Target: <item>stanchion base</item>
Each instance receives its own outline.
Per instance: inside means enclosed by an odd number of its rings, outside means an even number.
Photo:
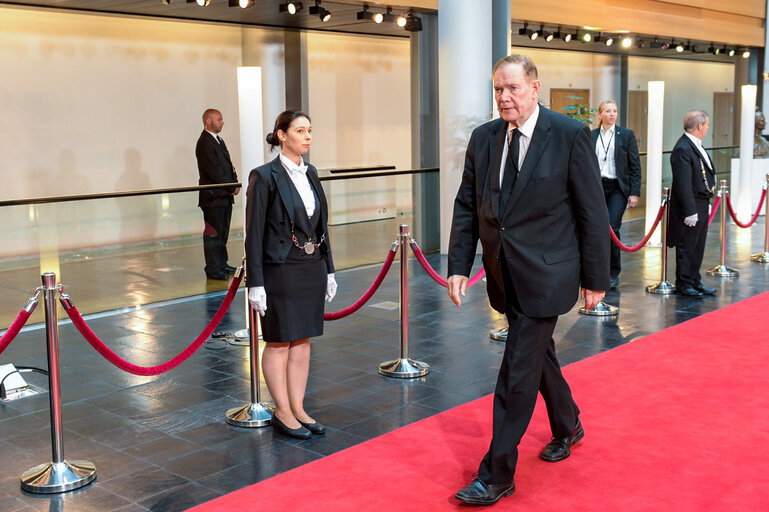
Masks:
[[[420,377],[426,375],[429,371],[430,366],[426,363],[412,360],[409,358],[404,358],[382,363],[379,366],[378,372],[384,376],[396,378],[411,378]]]
[[[619,308],[614,306],[609,305],[602,301],[601,300],[594,308],[589,310],[584,307],[580,308],[579,313],[586,315],[593,316],[616,316],[619,312]]]
[[[759,253],[751,256],[751,260],[755,262],[764,263],[769,263],[769,252],[762,252],[764,253]]]
[[[250,330],[248,329],[241,329],[233,333],[233,337],[240,339],[246,339],[250,340]]]
[[[725,265],[720,265],[706,271],[707,275],[712,275],[718,277],[735,277],[739,275],[738,270],[729,267]]]
[[[60,493],[80,488],[92,482],[96,477],[96,468],[94,464],[87,461],[77,460],[65,461],[59,463],[49,462],[34,467],[24,472],[21,478],[21,488],[26,491],[34,493]]]
[[[270,425],[272,421],[272,413],[270,409],[261,403],[250,403],[243,406],[229,409],[226,414],[226,422],[234,426],[254,428],[255,427],[261,427]]]
[[[649,293],[666,295],[675,293],[675,286],[667,281],[663,281],[656,284],[647,286],[645,290]]]
[[[507,326],[503,328],[490,330],[489,333],[490,339],[498,341],[506,341],[509,327]]]

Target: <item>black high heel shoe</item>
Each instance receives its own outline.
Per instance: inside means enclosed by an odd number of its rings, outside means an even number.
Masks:
[[[311,431],[303,426],[294,429],[290,428],[283,423],[277,416],[273,414],[272,420],[272,424],[273,428],[285,435],[295,438],[300,439],[310,439],[312,435]]]
[[[318,422],[311,423],[307,423],[300,421],[300,424],[308,430],[315,435],[324,435],[326,431],[326,427]]]

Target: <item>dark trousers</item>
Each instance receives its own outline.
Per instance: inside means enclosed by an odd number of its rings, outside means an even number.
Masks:
[[[604,193],[609,216],[610,225],[616,236],[620,241],[620,230],[622,223],[622,218],[626,209],[628,199],[622,192],[616,179],[602,178]],[[621,270],[621,249],[612,241],[611,246],[610,271],[612,277],[618,277]]]
[[[506,314],[509,326],[507,340],[494,395],[493,416],[493,434],[489,449],[479,466],[479,477],[487,483],[496,484],[509,482],[513,479],[518,457],[518,445],[531,419],[535,406],[538,392],[542,394],[546,405],[552,433],[556,437],[567,437],[576,425],[579,410],[571,395],[571,391],[561,372],[552,337],[558,317],[538,318],[527,317],[522,312],[513,286],[503,264],[503,272],[506,295]],[[506,261],[500,254],[500,261]]]
[[[202,207],[204,222],[203,242],[205,262],[205,271],[206,275],[212,275],[224,272],[228,263],[227,244],[230,226],[232,211],[232,204],[227,204],[222,206]]]
[[[704,251],[708,227],[709,207],[709,200],[697,199],[695,201],[698,217],[696,225],[692,227],[684,226],[683,233],[676,246],[676,287],[697,286],[701,285],[701,277],[700,272]]]

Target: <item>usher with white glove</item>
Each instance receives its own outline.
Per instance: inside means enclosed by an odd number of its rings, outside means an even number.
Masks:
[[[325,300],[330,303],[333,299],[336,294],[337,290],[337,284],[335,280],[334,273],[329,273],[327,277],[326,299]]]
[[[697,224],[698,220],[698,215],[697,213],[693,214],[693,215],[685,217],[683,221],[686,226],[693,227]]]
[[[254,309],[262,316],[264,316],[267,308],[267,298],[265,289],[262,285],[258,287],[249,288],[249,293],[248,298],[249,302]]]

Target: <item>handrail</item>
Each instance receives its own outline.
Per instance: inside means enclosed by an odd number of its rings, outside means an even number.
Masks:
[[[27,198],[0,201],[0,207],[64,202],[127,197],[200,191],[200,190],[236,187],[242,187],[242,184],[233,182],[217,184],[157,189],[136,190],[105,193],[70,195]],[[348,179],[368,178],[382,176],[404,175],[437,172],[440,168],[431,168],[378,172],[366,172],[359,174],[323,176],[318,178],[322,181],[330,181]]]
[[[328,171],[333,174],[339,173],[350,172],[380,171],[385,170],[395,170],[397,166],[391,165],[381,165],[377,166],[368,166],[347,168],[337,169],[329,169]]]
[[[738,145],[732,145],[730,146],[719,146],[717,147],[703,148],[707,151],[712,151],[726,149],[733,149],[741,147]],[[666,150],[661,153],[665,154],[669,154],[672,153],[672,150]],[[639,156],[644,155],[642,156],[648,155],[648,152],[641,152],[640,151]]]

